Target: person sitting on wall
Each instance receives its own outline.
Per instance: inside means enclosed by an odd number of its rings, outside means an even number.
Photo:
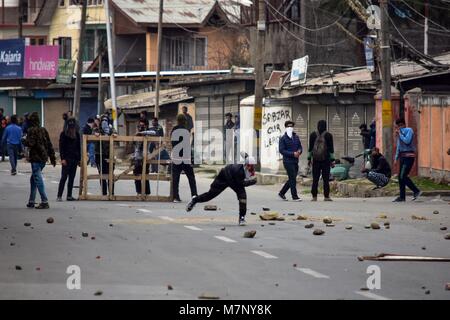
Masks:
[[[363,168],[362,173],[367,173],[367,179],[376,185],[374,190],[385,187],[389,183],[391,175],[391,168],[385,157],[380,152],[379,148],[375,147],[371,151],[370,157],[371,169],[367,168]]]

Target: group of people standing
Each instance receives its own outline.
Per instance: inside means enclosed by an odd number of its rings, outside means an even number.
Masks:
[[[313,180],[311,189],[312,201],[317,201],[319,181],[322,176],[323,183],[324,201],[333,201],[330,197],[330,171],[336,164],[334,151],[333,135],[327,131],[327,124],[325,120],[320,120],[317,125],[317,130],[311,133],[309,137],[308,160],[308,167],[312,167],[312,174]],[[399,161],[399,184],[400,194],[393,202],[404,202],[406,198],[406,186],[413,191],[413,200],[417,199],[422,193],[408,176],[413,166],[416,156],[416,148],[414,142],[414,130],[406,126],[405,119],[396,119],[395,125],[396,145],[396,152],[395,161]],[[294,131],[295,123],[291,121],[285,121],[285,134],[279,139],[279,151],[283,158],[283,163],[289,179],[283,186],[277,196],[287,202],[286,193],[290,190],[293,201],[302,201],[298,195],[296,186],[299,169],[299,159],[303,152],[303,148],[299,137]],[[389,182],[392,174],[390,164],[375,145],[375,122],[372,122],[370,131],[365,124],[360,127],[363,140],[364,148],[370,150],[370,165],[362,169],[368,180],[375,184],[375,189],[384,188]]]

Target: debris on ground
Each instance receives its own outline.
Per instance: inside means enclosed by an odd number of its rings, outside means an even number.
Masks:
[[[93,235],[93,237],[91,237],[91,240],[95,240],[96,239]]]
[[[93,294],[96,296],[100,296],[104,293],[103,292],[99,290],[100,291],[97,291]]]
[[[109,224],[109,227],[113,227],[113,224]]]
[[[16,243],[12,242],[11,241],[10,246],[15,246],[15,244]]]
[[[34,270],[39,271],[42,269],[40,267],[35,267],[37,268]]]
[[[294,263],[293,266],[295,269],[297,266],[297,264]]]
[[[96,259],[101,259],[101,256],[97,256]]]
[[[251,215],[257,215],[257,213],[253,212],[251,212]]]
[[[426,247],[423,247],[420,249],[425,250],[426,250]]]
[[[46,221],[47,223],[52,224],[54,221],[55,220],[51,217],[49,217]]]
[[[348,225],[344,228],[347,230],[352,230],[352,225]]]
[[[364,288],[360,288],[360,291],[368,291],[370,290],[366,287],[362,287]]]
[[[254,230],[250,230],[252,231],[246,231],[244,234],[244,238],[254,238],[255,234],[256,236],[256,231]]]
[[[431,262],[450,262],[450,258],[436,257],[417,256],[409,255],[401,255],[384,253],[380,253],[380,254],[373,256],[359,256],[358,259],[360,261],[368,260],[377,261],[410,261]]]
[[[446,234],[444,237],[444,239],[449,240],[450,240],[450,234]]]
[[[432,292],[430,290],[426,290],[425,293],[427,295],[428,295]]]
[[[310,223],[312,224],[309,224],[305,225],[305,228],[309,229],[314,227],[314,224]]]
[[[84,232],[82,232],[82,236],[84,237],[88,237],[89,236],[88,233]]]
[[[279,218],[279,213],[274,211],[269,212],[263,213],[259,215],[260,219],[265,221],[270,220],[277,220],[275,219]]]
[[[423,216],[419,216],[413,215],[410,217],[414,220],[427,220],[427,218]]]
[[[285,221],[285,218],[283,217],[279,217],[274,220],[278,221]]]
[[[377,218],[382,219],[387,219],[387,215],[385,214],[381,214],[377,216]]]
[[[16,265],[15,268],[17,270],[22,270],[22,267],[18,265]]]
[[[365,225],[364,227],[365,229],[369,229],[372,227],[369,225]]]
[[[212,294],[206,293],[201,294],[198,298],[199,299],[206,299],[215,300],[220,299],[220,297]]]
[[[226,227],[222,227],[221,230],[221,231],[225,231],[226,229]]]
[[[270,208],[266,207],[263,207],[262,210],[265,211],[270,211]]]
[[[447,227],[441,227],[440,230],[442,231],[446,231],[447,229]]]
[[[384,222],[384,226],[387,227],[385,226],[390,226],[390,222],[388,221],[386,222]]]
[[[269,222],[269,225],[276,225],[276,223],[274,222]]]
[[[326,224],[326,227],[335,227],[335,224]]]
[[[204,208],[205,211],[217,211],[217,206],[215,205],[205,205]]]
[[[24,226],[28,227],[31,226],[31,223],[27,222],[23,224],[25,225]]]
[[[288,216],[295,216],[295,213],[288,213]]]
[[[375,230],[376,230],[380,229],[380,225],[378,223],[374,222],[372,223],[371,223],[370,227]]]
[[[167,288],[169,290],[173,290],[173,287],[170,285],[168,285]]]
[[[434,210],[436,211],[432,211],[434,212],[432,213],[436,215],[440,213],[439,212],[438,210]]]
[[[450,291],[450,283],[447,283],[445,286],[445,290]]]
[[[313,235],[322,235],[326,232],[320,229],[316,229],[313,231]]]
[[[332,219],[330,217],[326,216],[323,220],[323,223],[327,224],[331,224],[332,223]]]
[[[297,220],[306,220],[309,218],[305,215],[299,215],[297,218]]]

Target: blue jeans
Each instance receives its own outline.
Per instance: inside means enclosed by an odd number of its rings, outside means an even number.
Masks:
[[[16,172],[17,165],[18,155],[20,149],[20,145],[10,144],[8,144],[7,147],[8,152],[9,156],[9,160],[11,165],[11,172]]]
[[[94,167],[96,166],[95,155],[95,144],[93,142],[89,142],[87,146],[88,148],[89,162],[92,167]]]
[[[48,201],[47,194],[46,196],[44,183],[42,175],[42,171],[45,167],[45,163],[37,162],[33,162],[32,164],[31,162],[32,174],[30,180],[31,191],[30,192],[29,203],[35,203],[36,194],[36,190],[38,190],[41,197],[41,202],[43,203],[47,203]]]

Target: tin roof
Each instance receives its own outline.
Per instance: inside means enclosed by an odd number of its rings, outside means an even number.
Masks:
[[[170,24],[195,25],[204,25],[215,10],[219,10],[224,13],[223,18],[228,19],[230,8],[238,7],[230,0],[223,0],[219,1],[213,0],[164,0],[163,24]],[[113,4],[133,21],[138,24],[157,24],[159,16],[159,0],[112,0]]]

